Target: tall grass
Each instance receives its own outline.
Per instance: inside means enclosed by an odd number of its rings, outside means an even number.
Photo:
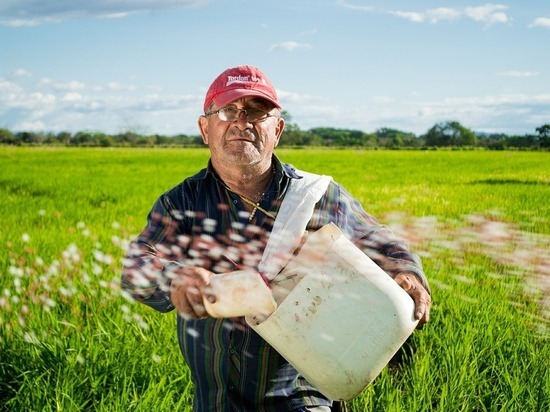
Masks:
[[[143,227],[146,214],[157,196],[205,165],[208,158],[207,150],[14,148],[0,148],[0,211],[5,222],[0,226],[0,411],[159,411],[190,410],[192,391],[188,370],[179,352],[174,331],[175,313],[161,315],[122,296],[119,286],[120,263],[129,239]],[[431,283],[434,301],[431,323],[415,333],[396,360],[350,405],[353,411],[550,411],[549,335],[550,221],[550,175],[548,154],[524,152],[424,152],[309,150],[300,151],[279,149],[281,159],[305,170],[331,174],[361,201],[365,208],[402,235],[421,256]]]

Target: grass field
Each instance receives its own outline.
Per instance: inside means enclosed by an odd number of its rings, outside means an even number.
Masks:
[[[399,362],[388,368],[350,405],[352,411],[550,411],[550,154],[537,152],[278,150],[280,159],[308,171],[330,174],[360,200],[366,209],[408,240],[412,249],[421,255],[432,289],[434,302],[431,323],[413,335]],[[0,147],[0,211],[4,222],[0,226],[0,411],[161,411],[190,410],[192,386],[176,342],[174,313],[163,315],[121,296],[119,285],[121,262],[128,240],[142,228],[147,213],[157,196],[204,166],[209,155],[205,149],[89,149]]]

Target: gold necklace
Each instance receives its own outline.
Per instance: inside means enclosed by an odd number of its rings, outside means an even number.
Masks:
[[[276,216],[260,206],[260,202],[256,202],[236,192],[228,187],[226,189],[235,194],[241,198],[241,200],[250,205],[253,206],[253,209],[249,216],[248,221],[251,222],[255,216],[256,212],[259,210],[265,215],[273,219],[276,219]],[[265,192],[261,196],[260,200],[261,202],[261,200],[265,194]]]
[[[242,195],[231,189],[226,185],[227,190],[236,195],[243,201],[249,205],[253,206],[253,210],[250,214],[248,221],[251,222],[254,218],[257,211],[259,210],[265,215],[275,220],[276,216],[271,213],[260,206],[260,201],[264,198],[265,192],[262,193],[259,201],[255,202],[252,200]],[[276,168],[273,162],[271,166],[271,170],[273,177],[276,173]]]

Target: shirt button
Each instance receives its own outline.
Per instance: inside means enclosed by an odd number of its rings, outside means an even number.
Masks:
[[[230,354],[235,354],[235,350],[231,349],[229,351]]]
[[[229,385],[229,390],[233,391],[235,388],[232,384],[230,387]]]

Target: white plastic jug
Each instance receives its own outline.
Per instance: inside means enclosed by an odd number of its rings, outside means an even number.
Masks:
[[[299,252],[273,281],[273,291],[279,307],[267,318],[246,316],[247,323],[272,346],[310,382],[316,386],[324,395],[333,400],[351,400],[371,383],[414,330],[418,322],[414,318],[414,302],[406,292],[388,275],[343,235],[335,225],[330,224],[309,236]]]

